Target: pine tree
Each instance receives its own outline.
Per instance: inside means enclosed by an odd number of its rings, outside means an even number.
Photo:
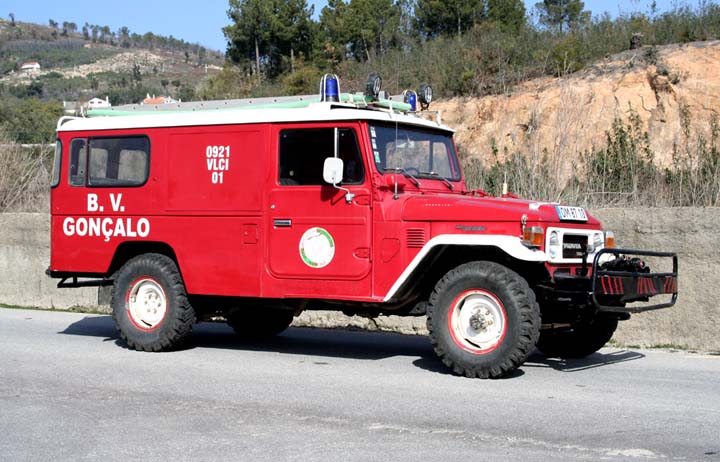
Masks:
[[[540,22],[546,26],[556,28],[561,34],[564,30],[565,24],[571,29],[575,28],[581,24],[587,22],[590,18],[590,12],[584,10],[584,2],[579,0],[543,0],[543,2],[537,3],[536,6],[540,14]]]
[[[263,0],[230,0],[230,8],[227,13],[232,22],[230,26],[225,27],[223,31],[228,41],[227,55],[233,62],[239,62],[247,58],[255,58],[255,72],[258,84],[261,82],[261,57],[268,55],[273,32],[272,28],[276,21],[273,16],[274,10],[274,2]]]
[[[516,32],[526,25],[526,11],[525,6],[522,0],[487,0],[487,20],[500,25],[503,30],[508,31]]]
[[[463,32],[468,30],[483,19],[485,11],[485,5],[483,0],[418,0],[415,10],[416,20],[416,26],[419,32],[426,36],[433,36],[444,34],[461,36]]]

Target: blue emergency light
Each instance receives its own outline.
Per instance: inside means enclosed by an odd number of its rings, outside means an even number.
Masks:
[[[411,90],[405,90],[403,93],[404,98],[404,102],[410,105],[411,107],[411,111],[413,112],[417,111],[417,95],[415,91]]]
[[[321,101],[326,102],[340,102],[339,78],[334,74],[326,74],[321,78],[320,91],[320,95]]]

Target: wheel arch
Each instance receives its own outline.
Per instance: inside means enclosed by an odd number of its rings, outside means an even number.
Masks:
[[[174,250],[170,245],[164,242],[150,241],[127,241],[120,244],[116,249],[110,264],[106,273],[106,277],[110,277],[122,267],[127,261],[140,255],[151,253],[162,254],[173,260],[182,275],[181,268]]]
[[[551,278],[542,260],[530,261],[521,259],[511,255],[504,249],[497,245],[489,244],[485,245],[453,244],[448,243],[435,245],[423,256],[412,270],[398,286],[398,282],[386,296],[385,301],[397,301],[409,299],[427,300],[435,285],[447,272],[460,265],[474,261],[491,261],[502,265],[517,273],[525,279],[531,287],[537,282]]]

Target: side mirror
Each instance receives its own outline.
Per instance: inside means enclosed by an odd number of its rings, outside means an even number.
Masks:
[[[325,159],[323,171],[323,178],[325,182],[334,185],[341,183],[343,179],[344,164],[341,158],[334,157],[330,157]]]

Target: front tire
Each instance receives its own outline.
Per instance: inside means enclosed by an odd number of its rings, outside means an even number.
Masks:
[[[446,365],[459,375],[482,378],[498,378],[508,374],[522,365],[533,350],[539,336],[540,314],[534,293],[522,277],[504,266],[493,262],[478,261],[462,265],[448,272],[437,284],[430,298],[427,316],[427,325],[434,350]]]
[[[183,281],[175,262],[167,256],[159,254],[144,254],[129,260],[118,272],[115,278],[112,295],[113,318],[122,337],[130,348],[143,351],[166,351],[175,349],[185,344],[191,333],[195,319],[195,313],[189,302]]]

